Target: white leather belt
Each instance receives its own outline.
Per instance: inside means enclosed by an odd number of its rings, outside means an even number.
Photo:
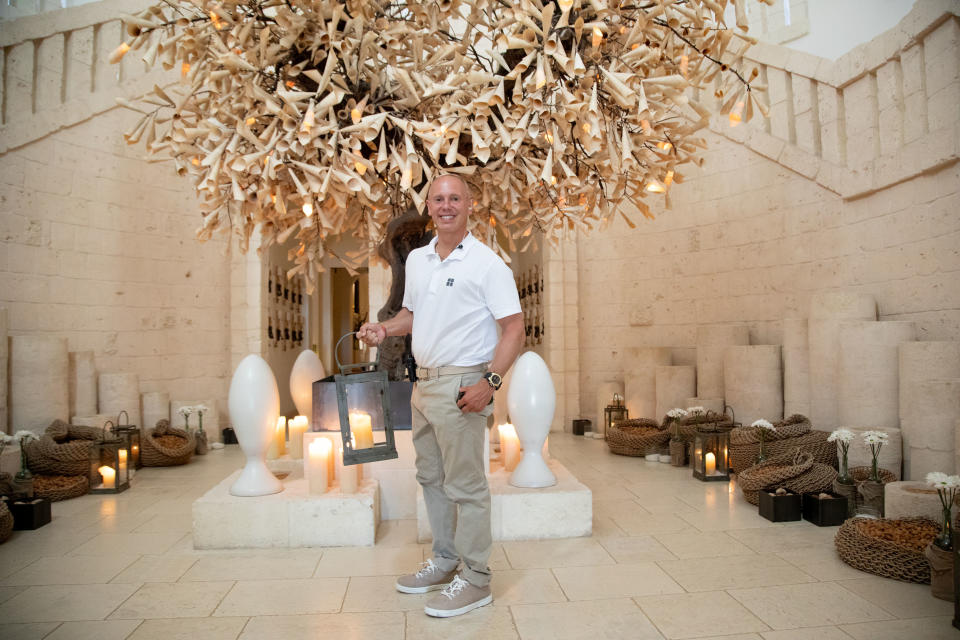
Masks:
[[[446,366],[433,368],[417,367],[417,381],[427,381],[437,379],[443,376],[461,375],[469,373],[480,372],[485,372],[487,369],[487,364],[482,364],[471,366]]]

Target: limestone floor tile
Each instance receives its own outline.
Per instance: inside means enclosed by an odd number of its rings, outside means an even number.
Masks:
[[[494,572],[506,570],[513,568],[508,560],[502,545],[495,542],[492,546],[490,558],[488,562],[490,569]],[[424,557],[426,558],[432,558],[432,549],[431,552]]]
[[[655,535],[654,538],[664,545],[671,553],[679,558],[698,558],[737,555],[754,555],[753,551],[731,537],[726,532],[720,531],[702,532],[695,530],[689,530]]]
[[[642,507],[638,502],[631,497],[630,499],[605,500],[595,500],[593,503],[593,512],[595,516],[604,517],[610,517],[634,515],[647,515],[651,512]]]
[[[768,630],[768,626],[723,591],[715,591],[706,593],[687,593],[639,597],[634,599],[643,611],[663,634],[666,638],[677,639],[714,635],[719,632],[741,633],[758,632]]]
[[[0,547],[0,575],[6,575],[22,568],[37,558],[45,556],[60,556],[65,555],[95,537],[94,533],[72,532],[61,532],[53,530],[46,531],[50,525],[34,531],[20,531],[14,532],[12,537]]]
[[[623,486],[606,484],[602,482],[590,487],[592,492],[594,501],[604,501],[631,500],[636,496]]]
[[[140,624],[141,620],[102,620],[98,621],[86,621],[66,622],[62,624],[51,634],[45,637],[45,640],[125,640]]]
[[[775,555],[769,554],[756,554],[752,555],[728,556],[721,555],[707,558],[690,558],[673,561],[662,561],[658,563],[661,568],[688,591],[693,592],[710,591],[742,587],[778,585],[814,582],[813,578]]]
[[[0,620],[7,622],[31,622],[97,620],[104,619],[136,590],[136,585],[90,584],[92,585],[51,585],[31,586],[0,605]]]
[[[797,551],[803,549],[833,549],[833,541],[839,527],[818,527],[805,521],[793,523],[770,523],[758,515],[759,519],[769,523],[772,527],[731,531],[729,535],[759,553],[768,553],[788,551]]]
[[[437,591],[424,594],[405,594],[398,592],[395,588],[396,577],[392,576],[351,577],[342,608],[343,612],[410,611],[422,611],[427,600],[437,594]]]
[[[562,603],[517,605],[511,607],[516,626],[522,640],[583,640],[589,638],[601,638],[605,640],[661,640],[663,636],[634,602],[628,599],[607,599],[603,600]]]
[[[488,605],[466,615],[445,619],[434,618],[417,612],[407,612],[406,617],[406,638],[420,640],[517,640],[519,636],[514,624],[510,609],[505,606]]]
[[[113,578],[110,582],[115,583],[176,582],[197,560],[195,556],[144,555]]]
[[[732,596],[773,629],[782,629],[847,624],[892,619],[891,615],[875,605],[834,583],[811,583],[782,586],[759,587],[746,589],[735,589],[728,591]]]
[[[854,624],[840,625],[840,629],[856,640],[955,640],[960,636],[960,632],[951,625],[952,616],[945,616],[889,621],[877,621]]]
[[[329,548],[324,551],[313,573],[314,577],[342,577],[384,575],[397,576],[414,572],[421,562],[422,550],[418,545],[409,545],[404,547],[372,548],[353,547]]]
[[[221,617],[217,618],[196,618],[158,619],[144,620],[129,637],[128,640],[235,640],[240,634],[249,619],[245,617]]]
[[[308,578],[312,576],[321,555],[320,551],[306,550],[282,553],[265,553],[252,550],[242,554],[233,549],[230,554],[206,556],[199,556],[178,581],[257,580]]]
[[[866,577],[858,579],[841,581],[837,583],[899,618],[915,618],[953,614],[953,603],[932,597],[929,585],[908,583],[880,577]]]
[[[568,538],[568,539],[504,542],[503,547],[511,566],[516,569],[543,568],[611,564],[615,562],[612,556],[596,541],[589,538]]]
[[[653,536],[643,535],[645,536],[619,537],[594,537],[618,563],[629,564],[648,562],[655,562],[661,560],[672,560],[677,558],[662,544]]]
[[[186,514],[161,514],[149,516],[147,520],[133,529],[133,532],[140,533],[173,533],[184,534],[192,531],[193,520],[192,513]]]
[[[0,546],[0,578],[5,577],[22,569],[43,556],[43,554],[37,550],[22,549],[17,553],[4,548],[9,542]],[[50,554],[53,555],[63,555],[61,554]]]
[[[692,512],[697,510],[694,507],[674,495],[657,492],[641,493],[636,495],[635,500],[639,504],[646,510],[651,513],[669,513]]]
[[[833,626],[827,627],[815,627],[798,629],[771,631],[763,632],[762,636],[764,640],[850,640],[850,636],[842,631],[839,627]]]
[[[263,616],[251,618],[239,636],[240,640],[315,640],[319,638],[328,638],[332,640],[404,640],[404,614],[400,612],[373,612],[285,616]]]
[[[176,498],[164,498],[154,501],[144,509],[142,513],[154,515],[190,515],[192,512],[192,500],[188,500]]]
[[[677,515],[660,513],[656,514],[627,513],[622,515],[610,516],[616,525],[629,535],[643,535],[682,531],[690,529],[690,524],[681,519]]]
[[[376,539],[375,546],[380,547],[384,547],[405,546],[411,544],[417,544],[417,521],[414,519],[402,519],[398,520],[381,520],[376,533]]]
[[[0,603],[4,602],[27,588],[26,586],[0,586]]]
[[[44,557],[3,579],[2,584],[9,585],[34,585],[106,583],[137,560],[139,556],[120,555],[116,556],[82,556]]]
[[[862,578],[870,575],[846,564],[839,557],[833,545],[819,548],[812,547],[779,552],[775,554],[820,581],[832,581]]]
[[[548,569],[526,569],[524,570],[512,570],[495,572],[491,581],[492,594],[497,605],[509,605],[527,603],[557,602],[566,600],[565,596],[553,574]]]
[[[672,579],[655,563],[638,563],[636,564],[619,564],[607,566],[575,567],[554,569],[553,572],[569,600],[592,600],[682,592],[683,588]]]
[[[611,517],[607,516],[599,516],[594,512],[592,523],[592,536],[610,537],[625,536],[628,534],[617,525]]]
[[[330,613],[339,611],[342,605],[348,582],[348,578],[312,578],[308,579],[238,581],[217,608],[213,615],[220,616],[296,615],[302,614]]]
[[[111,615],[109,619],[134,619],[208,617],[235,583],[228,581],[221,582],[185,583],[147,583],[143,585]]]
[[[61,530],[69,531],[82,532],[103,519],[101,514],[94,512],[78,512],[72,515],[57,515],[52,517],[51,521],[47,526],[54,526]]]
[[[764,640],[761,635],[754,633],[748,633],[746,634],[718,635],[719,636],[705,636],[696,639],[698,640]]]
[[[183,535],[178,533],[104,533],[97,535],[90,540],[71,551],[70,555],[112,556],[119,554],[137,555],[145,552],[156,553],[162,553],[174,545]]]
[[[131,533],[138,527],[156,516],[149,514],[145,514],[141,512],[133,512],[114,515],[103,516],[88,526],[83,531],[94,535],[101,533]]]
[[[760,516],[755,507],[749,510],[740,508],[732,509],[720,508],[677,514],[680,519],[702,531],[726,531],[731,530],[774,527],[776,524]]]
[[[59,623],[53,622],[44,622],[42,623],[0,623],[0,638],[7,640],[40,640],[48,635],[57,627]]]

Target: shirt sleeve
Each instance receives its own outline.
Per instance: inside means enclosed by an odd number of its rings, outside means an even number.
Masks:
[[[483,293],[488,308],[496,320],[522,312],[513,272],[501,259],[497,258],[488,270],[483,279]]]
[[[404,294],[402,301],[402,306],[412,312],[415,310],[415,287],[412,273],[416,270],[415,265],[416,258],[412,251],[408,256],[405,272]]]

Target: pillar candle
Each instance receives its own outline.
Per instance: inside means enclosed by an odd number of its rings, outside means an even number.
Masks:
[[[304,434],[306,433],[309,423],[306,417],[297,415],[289,424],[289,453],[292,458],[297,459],[303,458],[303,448]]]
[[[305,475],[307,476],[309,493],[313,495],[324,494],[328,489],[328,471],[332,448],[330,439],[320,437],[312,439],[308,446],[308,454],[305,460]]]
[[[329,447],[330,454],[327,459],[327,479],[328,487],[332,487],[335,483],[335,474],[336,462],[332,454],[334,443],[332,438],[320,436],[329,443]]]
[[[716,460],[714,452],[707,452],[705,456],[705,475],[715,475],[716,471]]]
[[[362,412],[350,412],[349,417],[349,421],[354,442],[354,449],[361,449],[370,448],[374,446],[371,417],[369,414]]]
[[[122,479],[126,479],[128,474],[127,469],[128,451],[125,449],[120,449],[118,453],[119,461],[119,477]]]
[[[346,494],[353,494],[357,492],[359,483],[358,476],[358,465],[343,465],[340,470],[341,472],[340,483],[341,493]],[[340,454],[342,459],[343,451],[341,446]]]
[[[277,456],[283,456],[286,452],[286,416],[279,416],[277,420],[275,441],[277,449]]]
[[[506,424],[497,426],[500,434],[501,450],[501,457],[504,467],[507,471],[512,472],[520,460],[521,457],[520,444],[515,428],[512,424]]]
[[[98,470],[103,480],[102,485],[105,488],[116,488],[116,470],[111,467],[105,465],[98,468]]]

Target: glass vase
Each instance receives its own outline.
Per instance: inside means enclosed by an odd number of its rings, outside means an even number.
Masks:
[[[942,516],[941,531],[934,540],[934,544],[940,548],[948,551],[952,549],[952,505],[942,508]]]
[[[841,456],[840,467],[836,482],[840,484],[851,485],[855,484],[854,479],[849,475],[848,466],[848,457],[847,452],[843,452]]]
[[[881,482],[877,458],[874,456],[872,460],[870,480],[876,482]]]
[[[15,475],[16,480],[28,480],[33,478],[32,474],[29,470],[27,464],[27,458],[25,450],[25,444],[21,441],[20,447],[21,461],[21,468]]]
[[[759,445],[760,445],[759,452],[755,459],[756,463],[764,462],[767,458],[765,451],[765,442],[761,434]]]

